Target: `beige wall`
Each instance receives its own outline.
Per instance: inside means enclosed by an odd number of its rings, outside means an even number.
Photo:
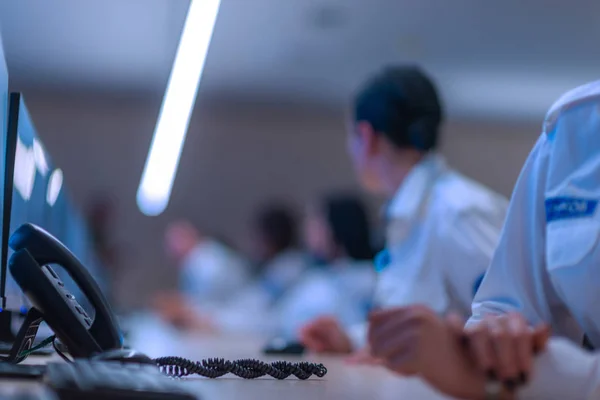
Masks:
[[[119,219],[116,236],[127,247],[126,257],[122,262],[127,271],[119,279],[116,294],[120,303],[127,306],[141,305],[152,290],[174,284],[174,279],[162,251],[162,231],[167,221],[179,217],[188,217],[204,230],[226,236],[238,243],[245,237],[248,218],[258,204],[273,197],[293,199],[297,205],[333,188],[356,188],[351,167],[345,153],[342,114],[334,111],[285,106],[236,104],[208,106],[202,99],[192,120],[169,207],[164,214],[156,218],[145,217],[138,211],[135,201],[136,190],[160,105],[160,99],[149,100],[101,97],[86,97],[25,91],[25,97],[39,132],[56,164],[64,169],[66,181],[76,201],[81,205],[97,193],[107,192],[119,197]],[[537,126],[463,122],[448,125],[443,148],[451,163],[467,174],[508,195],[516,178],[521,165],[538,134]]]

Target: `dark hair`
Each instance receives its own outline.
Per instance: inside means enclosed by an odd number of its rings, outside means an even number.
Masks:
[[[296,218],[292,211],[287,207],[283,205],[277,205],[273,204],[265,207],[259,212],[256,221],[256,227],[272,247],[272,251],[280,252],[293,247],[297,245],[298,237],[298,227]]]
[[[383,134],[396,146],[400,148],[412,148],[425,152],[437,148],[439,126],[443,119],[443,112],[440,100],[435,86],[431,79],[417,66],[397,66],[386,68],[367,81],[355,97],[354,106],[354,115],[355,121],[364,121],[370,123],[375,131]]]
[[[370,260],[374,258],[374,253],[371,243],[371,237],[370,226],[366,210],[363,204],[357,197],[350,195],[333,195],[326,198],[324,202],[324,212],[335,242],[342,247],[346,254],[351,258],[357,260]]]

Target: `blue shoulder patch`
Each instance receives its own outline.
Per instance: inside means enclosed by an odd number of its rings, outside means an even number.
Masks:
[[[386,249],[384,249],[375,255],[374,264],[376,272],[380,272],[384,270],[391,262],[391,257],[389,251]]]
[[[550,198],[545,200],[546,219],[547,223],[558,220],[578,218],[591,217],[597,208],[598,200],[594,200],[581,198],[563,197],[556,197],[554,198]]]

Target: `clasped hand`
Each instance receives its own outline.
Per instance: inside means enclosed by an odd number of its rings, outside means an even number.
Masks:
[[[480,399],[485,397],[485,386],[489,380],[501,380],[504,388],[503,398],[510,398],[518,386],[526,383],[531,371],[533,356],[544,348],[550,332],[544,325],[532,330],[519,314],[513,313],[485,319],[473,328],[463,329],[464,322],[454,315],[443,319],[426,306],[416,305],[374,312],[370,317],[368,340],[372,355],[380,360],[390,370],[403,375],[418,375],[438,390],[454,397],[468,399]]]

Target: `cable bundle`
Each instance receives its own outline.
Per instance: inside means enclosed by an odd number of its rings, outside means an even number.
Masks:
[[[162,357],[154,359],[157,365],[164,374],[173,377],[181,377],[191,375],[198,375],[214,379],[230,373],[245,379],[253,379],[267,375],[280,380],[285,379],[292,375],[301,380],[305,380],[314,375],[320,378],[324,377],[327,372],[325,365],[306,362],[294,363],[283,361],[278,361],[270,363],[252,359],[245,359],[234,361],[229,361],[222,359],[209,359],[196,362],[180,357]]]

